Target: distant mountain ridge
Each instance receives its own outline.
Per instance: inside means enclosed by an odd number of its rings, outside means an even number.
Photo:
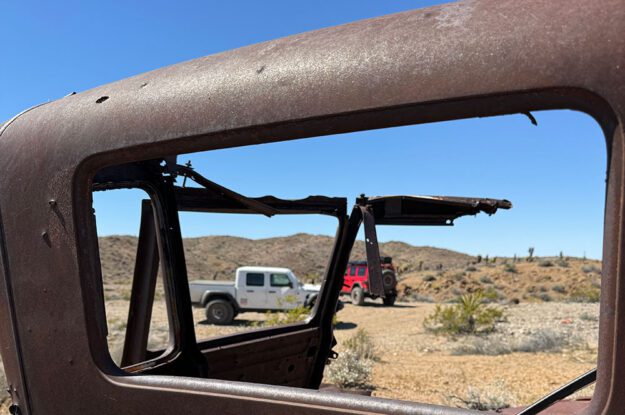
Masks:
[[[245,238],[229,236],[208,236],[183,239],[189,279],[232,279],[236,268],[248,265],[271,266],[282,266],[291,268],[300,279],[307,281],[321,277],[327,264],[334,242],[334,237],[300,233],[288,236],[254,240]],[[465,267],[474,257],[454,251],[426,246],[418,247],[402,242],[393,241],[379,244],[382,256],[391,256],[402,271],[407,272],[419,269],[430,269],[441,268],[445,269]],[[99,238],[103,274],[105,281],[124,280],[132,276],[136,252],[137,238],[133,236],[116,235]],[[365,259],[364,241],[357,241],[352,254],[352,259]]]
[[[425,246],[418,247],[402,242],[387,242],[380,245],[381,255],[393,257],[393,262],[398,269],[399,279],[398,290],[402,298],[423,301],[444,301],[451,300],[464,293],[481,290],[497,301],[597,301],[601,279],[601,261],[580,258],[548,257],[534,258],[479,258],[450,250]],[[189,279],[220,280],[233,280],[236,267],[253,265],[260,266],[274,266],[291,268],[302,282],[320,281],[327,264],[334,242],[333,237],[300,233],[288,236],[255,240],[229,236],[209,236],[183,239]],[[133,273],[137,242],[137,238],[132,236],[109,236],[99,238],[104,285],[124,286],[128,291]],[[352,254],[352,259],[365,259],[364,241],[357,241]]]

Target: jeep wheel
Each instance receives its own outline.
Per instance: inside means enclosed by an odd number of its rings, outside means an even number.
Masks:
[[[383,298],[383,304],[387,306],[393,306],[396,300],[396,296],[394,295],[389,295]]]
[[[350,295],[352,304],[360,306],[364,304],[364,293],[361,287],[357,286],[356,286],[352,288]]]
[[[232,306],[228,301],[221,299],[217,299],[209,302],[206,307],[206,316],[207,320],[210,324],[221,325],[225,325],[229,324],[233,321],[234,315],[234,310]]]
[[[394,272],[390,270],[387,269],[382,271],[382,280],[384,291],[387,292],[394,290],[396,285],[396,277]]]

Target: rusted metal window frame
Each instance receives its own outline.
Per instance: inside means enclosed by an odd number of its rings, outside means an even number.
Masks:
[[[625,58],[625,5],[618,0],[526,2],[503,0],[459,3],[393,15],[268,42],[168,67],[70,96],[25,112],[0,126],[0,293],[0,343],[13,397],[24,413],[106,413],[115,412],[167,414],[174,409],[193,415],[203,415],[208,408],[216,412],[301,413],[305,414],[359,412],[443,414],[472,413],[439,406],[332,394],[264,385],[162,376],[129,376],[111,363],[101,326],[103,308],[92,300],[97,296],[95,228],[89,213],[92,176],[106,166],[178,152],[185,153],[403,125],[551,109],[574,109],[592,115],[604,130],[608,152],[608,174],[604,228],[603,268],[597,388],[588,414],[613,414],[625,412],[625,260],[625,130]],[[70,399],[48,383],[61,376],[73,394]],[[33,286],[40,293],[36,306],[30,300]]]

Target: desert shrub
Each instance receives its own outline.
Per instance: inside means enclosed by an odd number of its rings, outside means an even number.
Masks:
[[[341,388],[370,388],[371,373],[373,362],[379,360],[375,347],[368,333],[363,329],[359,329],[356,334],[345,341],[344,345],[346,350],[340,354],[338,358],[331,363],[327,368],[327,373],[329,381]]]
[[[481,283],[488,284],[492,284],[493,282],[493,280],[487,275],[482,275],[479,280]]]
[[[553,291],[558,293],[562,294],[566,293],[566,288],[562,285],[554,285],[552,288]]]
[[[467,355],[482,355],[494,356],[512,353],[511,352],[510,346],[501,339],[500,338],[479,337],[466,341],[451,350],[451,354],[456,356]]]
[[[535,297],[537,298],[544,302],[550,302],[552,301],[552,297],[547,293],[546,292],[542,292]]]
[[[444,306],[437,304],[433,313],[426,317],[423,324],[426,329],[435,333],[439,333],[449,335],[470,334],[487,333],[494,330],[496,322],[500,321],[503,317],[503,310],[483,303],[484,298],[482,292],[463,295],[457,299],[457,303]]]
[[[517,340],[509,337],[504,338],[488,336],[471,338],[451,350],[451,355],[487,355],[491,356],[508,354],[515,352],[529,353],[546,352],[561,352],[564,348],[575,346],[584,343],[580,340],[569,340],[565,335],[549,329],[539,329],[539,330]]]
[[[487,411],[497,411],[501,409],[507,408],[513,405],[513,397],[512,397],[503,381],[498,381],[493,384],[487,386],[483,388],[468,387],[466,396],[451,396],[447,398],[453,403],[458,403],[462,406],[472,410]]]
[[[453,303],[454,303],[458,302],[458,298],[463,294],[463,291],[457,287],[452,287],[451,289],[451,293],[455,296],[457,296],[454,298],[447,301]]]
[[[330,382],[341,388],[368,388],[370,383],[371,378],[372,362],[369,360],[361,359],[353,352],[348,350],[340,354],[340,356],[329,364],[327,368],[327,377]]]
[[[495,302],[502,298],[502,296],[493,286],[487,288],[487,289],[483,291],[483,297],[482,302],[488,303]]]
[[[473,272],[477,271],[477,268],[474,266],[469,266],[464,270],[468,272]]]
[[[598,316],[587,312],[585,312],[580,315],[580,319],[586,321],[598,321]]]
[[[264,321],[255,322],[253,325],[268,327],[296,323],[306,320],[310,314],[310,308],[300,305],[283,312],[277,312],[267,311],[265,314],[266,317]],[[297,302],[297,298],[293,295],[287,295],[278,299],[277,303],[280,308],[290,304],[294,306]]]
[[[594,265],[584,265],[581,267],[581,271],[585,273],[601,273],[601,269]]]
[[[591,285],[592,286],[579,287],[572,291],[570,296],[570,300],[574,302],[599,302],[600,298],[600,289],[596,287]]]
[[[275,326],[295,323],[300,322],[305,320],[309,317],[310,313],[310,308],[302,306],[298,306],[285,312],[274,312],[268,311],[265,313],[266,317],[264,321],[258,322],[254,324],[266,327],[270,327]]]
[[[454,280],[459,282],[464,280],[465,274],[464,272],[458,272],[451,275],[451,276]]]
[[[411,301],[420,302],[433,303],[434,299],[430,296],[424,295],[417,293],[412,293],[409,298]]]
[[[430,274],[423,276],[422,279],[424,282],[431,282],[436,280],[436,277],[433,275]]]
[[[504,269],[506,272],[513,273],[517,273],[517,271],[516,266],[512,263],[505,263],[504,265]]]
[[[564,335],[549,329],[541,329],[531,334],[529,337],[520,340],[511,346],[512,351],[517,352],[537,353],[538,352],[558,352],[568,345],[567,339]]]
[[[368,332],[364,329],[358,329],[355,335],[346,340],[344,343],[345,348],[350,351],[354,353],[357,357],[361,359],[365,359],[374,361],[378,361],[379,357],[376,350],[372,340]]]
[[[538,264],[538,266],[543,267],[552,267],[554,263],[549,260],[541,260]]]

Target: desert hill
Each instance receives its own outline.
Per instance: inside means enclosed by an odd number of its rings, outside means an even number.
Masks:
[[[454,251],[426,246],[418,247],[401,242],[387,242],[380,245],[381,255],[391,256],[399,271],[399,287],[401,295],[406,299],[429,301],[442,301],[452,299],[463,293],[482,289],[494,300],[507,301],[543,301],[575,299],[581,301],[592,301],[597,298],[600,279],[601,262],[577,258],[534,258],[530,261],[525,258],[478,258]],[[232,280],[236,267],[248,265],[279,266],[290,267],[303,282],[318,281],[322,275],[333,245],[333,237],[305,234],[296,234],[291,236],[254,240],[229,236],[209,236],[184,239],[189,279]],[[129,282],[132,275],[137,242],[137,238],[132,236],[109,236],[99,238],[104,283],[120,284]],[[358,240],[352,253],[352,259],[365,259],[364,242]]]

